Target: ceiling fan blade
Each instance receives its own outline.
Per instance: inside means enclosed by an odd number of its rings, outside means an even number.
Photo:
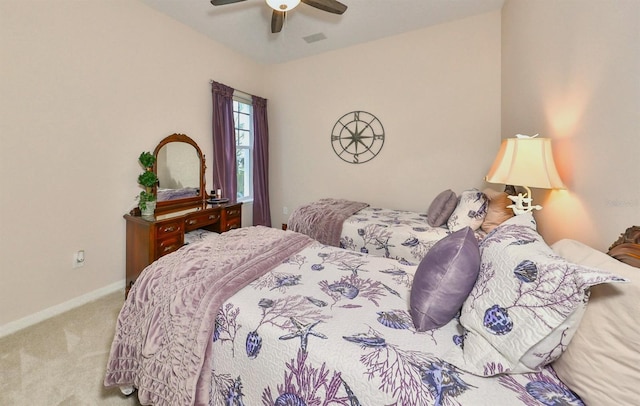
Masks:
[[[336,0],[301,0],[301,2],[318,9],[328,12],[336,14],[342,14],[347,10],[347,6],[343,4]]]
[[[282,30],[286,14],[286,12],[282,11],[273,10],[271,24],[271,32],[274,33],[278,33]]]
[[[220,6],[235,3],[246,1],[247,0],[211,0],[210,3],[215,6]]]

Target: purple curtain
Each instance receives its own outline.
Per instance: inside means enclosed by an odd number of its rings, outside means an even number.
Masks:
[[[237,202],[237,179],[236,156],[236,148],[235,133],[233,111],[233,97],[234,89],[230,87],[211,80],[212,89],[213,109],[212,127],[213,131],[213,154],[214,158],[213,175],[213,189],[222,189],[222,197],[228,198],[232,202]]]
[[[253,169],[253,192],[254,196],[253,207],[253,225],[261,225],[271,227],[268,179],[268,137],[267,100],[256,96],[252,96],[253,114],[254,150]]]

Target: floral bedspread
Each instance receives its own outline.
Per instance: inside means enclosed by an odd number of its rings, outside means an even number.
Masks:
[[[544,368],[543,372],[482,378],[458,370],[443,359],[449,351],[458,352],[462,333],[456,319],[439,329],[426,332],[415,331],[408,311],[410,287],[416,267],[403,260],[393,260],[327,246],[314,242],[238,292],[224,303],[217,314],[210,347],[210,405],[294,405],[368,405],[421,405],[580,405],[584,405],[555,375],[551,368]],[[376,246],[367,245],[371,251]]]
[[[213,233],[155,261],[144,270],[130,291],[118,317],[104,381],[105,386],[136,386],[139,402],[144,405],[188,405],[208,403],[208,362],[209,350],[217,313],[223,303],[234,294],[313,242],[311,238],[302,234],[260,226],[236,229],[222,234]]]
[[[411,263],[418,263],[435,243],[450,233],[446,227],[432,227],[427,222],[426,213],[421,213],[398,210],[367,207],[359,211],[347,219],[343,224],[340,242],[341,247],[347,249],[384,257],[407,261]],[[476,234],[479,240],[485,235],[479,230]]]

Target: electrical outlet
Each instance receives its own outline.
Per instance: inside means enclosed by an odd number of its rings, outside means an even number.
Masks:
[[[72,267],[74,268],[78,268],[84,266],[85,262],[85,251],[83,250],[79,250],[74,254]]]
[[[288,207],[284,206],[282,211],[284,212],[282,213],[286,215],[289,214],[289,210]]]

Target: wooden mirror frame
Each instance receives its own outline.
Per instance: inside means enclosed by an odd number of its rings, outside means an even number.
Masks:
[[[189,144],[195,148],[197,155],[200,160],[200,177],[199,188],[200,192],[198,196],[162,201],[157,201],[156,206],[156,214],[167,213],[191,208],[200,205],[205,201],[207,196],[206,192],[205,173],[206,168],[205,157],[197,143],[185,134],[175,133],[166,137],[158,144],[153,153],[156,160],[152,169],[157,176],[157,160],[158,154],[161,148],[166,145],[173,142],[181,142]],[[154,186],[153,191],[157,199],[157,186]]]

